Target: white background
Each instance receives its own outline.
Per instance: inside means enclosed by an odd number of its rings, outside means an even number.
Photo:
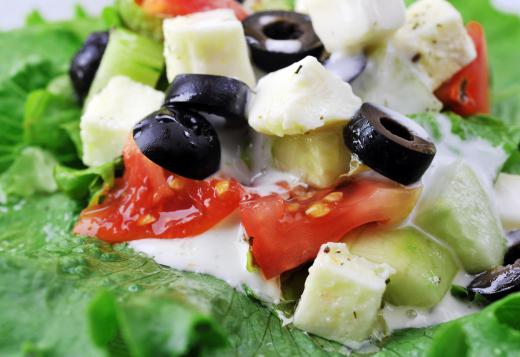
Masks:
[[[39,9],[46,18],[51,19],[65,19],[72,16],[75,4],[80,3],[90,14],[96,14],[105,6],[113,3],[113,0],[2,0],[0,15],[0,29],[7,29],[22,26],[27,13],[34,9]],[[505,10],[513,11],[520,14],[520,0],[493,0],[497,6]],[[469,1],[483,1],[481,0],[466,0]]]

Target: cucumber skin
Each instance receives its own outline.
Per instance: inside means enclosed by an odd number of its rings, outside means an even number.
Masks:
[[[500,222],[491,202],[474,171],[466,164],[459,162],[439,173],[436,182],[436,187],[432,189],[429,195],[423,199],[418,208],[415,222],[420,228],[449,245],[457,255],[466,271],[472,274],[476,274],[493,268],[502,264],[506,249],[507,242]]]
[[[385,295],[385,300],[396,306],[411,306],[425,308],[433,307],[441,301],[450,288],[453,280],[459,269],[458,264],[451,251],[413,227],[406,227],[401,229],[385,230],[374,228],[364,228],[347,237],[347,242],[352,253],[377,263],[386,263],[394,268],[396,272],[390,279]]]

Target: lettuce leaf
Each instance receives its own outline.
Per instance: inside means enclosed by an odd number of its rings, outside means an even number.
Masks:
[[[80,162],[75,144],[66,128],[79,124],[81,113],[81,109],[71,94],[67,95],[56,95],[45,89],[32,91],[27,97],[24,109],[24,142],[28,145],[38,146],[51,152],[57,157],[60,162],[67,164]]]
[[[57,186],[53,176],[53,172],[57,162],[51,154],[39,148],[31,147],[27,147],[22,150],[14,162],[7,171],[0,175],[0,203],[4,203],[9,199],[20,197],[28,197],[36,193],[51,193],[57,191]]]

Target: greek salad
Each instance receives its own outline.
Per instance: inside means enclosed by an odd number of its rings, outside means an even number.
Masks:
[[[27,257],[42,254],[69,275],[53,292],[59,296],[71,286],[99,286],[101,292],[88,300],[85,328],[96,354],[137,356],[218,355],[378,354],[478,356],[519,354],[520,252],[520,73],[511,67],[511,77],[493,68],[520,60],[517,48],[493,45],[498,28],[511,32],[511,43],[520,44],[520,17],[500,13],[484,1],[458,6],[461,1],[431,0],[406,1],[400,0],[118,0],[96,20],[78,10],[82,25],[63,23],[47,34],[64,52],[67,36],[77,36],[63,60],[29,61],[12,80],[0,71],[0,104],[8,91],[23,91],[22,108],[21,144],[10,140],[0,161],[1,224],[28,236],[33,223],[18,224],[17,211],[65,215],[54,224],[47,218],[33,228],[46,236],[34,253],[23,242],[15,246],[12,236],[2,237],[0,271],[14,253]],[[56,348],[52,332],[44,332],[50,336],[42,346],[33,337],[23,340],[28,354],[49,350],[49,355],[70,355],[71,347]],[[38,30],[49,24],[35,12],[27,20],[35,48],[27,48],[25,54],[38,53]],[[234,297],[260,311],[230,317],[234,322],[218,321],[231,314]],[[120,273],[133,282],[128,288],[138,299],[117,294]],[[275,325],[279,335],[295,333],[293,345],[275,340],[270,324]],[[255,326],[254,313],[267,317],[265,330],[249,334]],[[503,22],[490,25],[477,14],[482,8]],[[105,267],[108,261],[129,263],[120,269]],[[0,121],[7,132],[12,125],[0,110]],[[39,206],[37,199],[58,200],[65,202]],[[201,279],[209,279],[220,288],[206,288]],[[12,331],[23,324],[6,318]],[[31,274],[31,284],[30,292],[40,289]],[[58,280],[44,278],[45,289]],[[263,345],[267,333],[271,334],[271,345]]]

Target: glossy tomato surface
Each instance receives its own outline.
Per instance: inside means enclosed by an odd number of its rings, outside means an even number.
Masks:
[[[490,114],[490,109],[489,80],[487,50],[485,35],[483,27],[478,22],[472,22],[467,25],[467,30],[475,45],[477,53],[477,58],[471,63],[465,67],[456,74],[447,82],[442,85],[435,93],[438,98],[442,101],[446,108],[462,116],[468,116],[480,114]]]
[[[241,203],[240,210],[242,221],[248,235],[252,241],[252,251],[255,262],[262,270],[266,278],[271,278],[301,265],[315,258],[322,244],[330,242],[338,242],[351,230],[365,224],[377,222],[387,224],[399,223],[406,219],[415,206],[421,190],[420,188],[409,189],[393,183],[367,179],[356,181],[335,190],[325,190],[315,191],[302,188],[294,191],[288,199],[275,195],[264,197],[255,197]]]
[[[160,16],[172,16],[187,15],[193,13],[225,8],[232,9],[235,13],[238,19],[242,20],[249,15],[247,12],[239,3],[234,0],[136,0],[136,3],[142,7],[149,14]]]
[[[132,137],[130,138],[124,152],[125,175],[117,180],[115,186],[106,196],[102,203],[84,210],[74,230],[76,234],[97,237],[108,242],[122,242],[145,238],[181,238],[199,235],[210,229],[238,208],[242,193],[242,189],[239,183],[232,179],[210,179],[202,181],[189,180],[172,174],[147,159],[138,149]]]

